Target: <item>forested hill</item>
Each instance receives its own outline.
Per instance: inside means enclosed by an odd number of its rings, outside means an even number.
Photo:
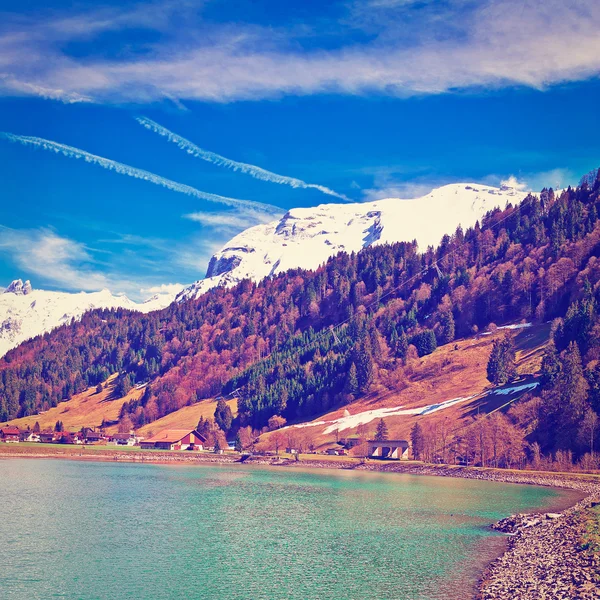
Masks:
[[[259,426],[276,413],[290,420],[312,416],[367,392],[383,370],[466,335],[488,326],[522,319],[543,321],[566,316],[559,329],[560,351],[573,339],[581,345],[584,366],[593,369],[600,354],[600,335],[596,335],[596,306],[600,296],[600,222],[600,178],[556,195],[545,188],[538,197],[529,196],[519,205],[489,212],[480,225],[445,236],[438,247],[420,254],[411,242],[370,247],[356,254],[339,254],[315,271],[293,270],[256,284],[246,281],[231,289],[215,289],[197,299],[146,316],[121,310],[88,312],[82,319],[21,345],[0,361],[0,422],[45,410],[118,372],[117,395],[124,395],[133,384],[150,381],[141,400],[124,405],[123,415],[128,412],[137,427],[193,402],[240,388],[239,423]]]

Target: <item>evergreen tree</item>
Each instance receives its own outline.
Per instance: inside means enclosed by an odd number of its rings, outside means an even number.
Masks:
[[[402,359],[404,359],[406,355],[409,345],[408,338],[403,327],[401,327],[397,345],[396,356]]]
[[[115,387],[115,394],[118,398],[122,398],[128,394],[132,387],[131,378],[129,373],[127,373],[121,376],[120,376]]]
[[[411,439],[412,451],[414,459],[420,460],[424,450],[424,437],[422,427],[417,421],[411,430]]]
[[[33,428],[33,432],[37,434],[39,434],[41,430],[40,425],[38,421],[36,421]]]
[[[366,393],[369,389],[373,381],[374,375],[374,366],[370,346],[370,340],[368,336],[365,336],[363,340],[358,343],[355,349],[355,356],[356,372],[359,392]]]
[[[199,421],[196,428],[197,431],[206,438],[208,438],[212,431],[212,425],[210,419],[204,419],[204,417],[200,417]]]
[[[455,322],[451,311],[445,311],[441,316],[440,323],[441,325],[440,342],[443,345],[452,342],[455,338]]]
[[[239,432],[238,432],[235,439],[235,450],[238,452],[242,452],[243,448],[241,438]]]
[[[420,357],[430,354],[437,348],[437,343],[434,331],[430,329],[426,329],[411,338],[411,343],[415,346]]]
[[[392,324],[389,341],[390,350],[394,356],[398,356],[398,352],[399,338],[397,330],[395,324]]]
[[[346,393],[355,395],[359,392],[359,388],[357,376],[357,370],[356,363],[352,362],[346,378],[345,389]]]
[[[223,398],[218,400],[214,415],[214,419],[217,426],[219,427],[225,432],[230,430],[233,419],[232,411]]]
[[[552,451],[571,449],[575,442],[580,424],[589,405],[587,397],[588,391],[588,385],[584,376],[578,347],[575,342],[571,342],[568,347],[560,356],[561,367],[560,373],[553,387],[545,393],[540,416],[540,425],[537,430],[543,445]]]
[[[560,374],[561,364],[559,355],[553,342],[550,342],[544,352],[541,367],[541,384],[544,389],[549,389],[553,387]]]
[[[514,343],[511,336],[507,335],[502,339],[494,341],[487,367],[487,377],[489,381],[495,385],[503,385],[513,379],[516,372]]]
[[[377,426],[375,436],[375,440],[379,441],[383,441],[388,439],[388,429],[384,419],[380,419]]]
[[[57,420],[55,424],[54,431],[57,432],[62,432],[64,429],[62,421],[58,420]]]

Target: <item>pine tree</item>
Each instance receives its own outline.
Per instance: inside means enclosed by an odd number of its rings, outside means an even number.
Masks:
[[[345,389],[346,393],[351,394],[357,394],[359,390],[357,375],[357,370],[356,363],[352,362],[346,378]]]
[[[409,345],[408,338],[405,332],[403,327],[401,327],[397,347],[396,354],[399,358],[404,359],[406,355]]]
[[[40,433],[41,427],[40,429],[40,425],[38,421],[36,421],[33,428],[33,432],[37,434]]]
[[[587,396],[588,392],[588,384],[584,376],[578,347],[575,342],[571,342],[568,347],[560,356],[561,368],[560,373],[553,387],[544,394],[544,402],[541,408],[540,423],[538,430],[541,441],[552,451],[560,449],[565,450],[572,448],[576,439],[580,424],[589,405]]]
[[[434,331],[430,329],[425,329],[412,337],[411,342],[416,348],[419,356],[424,356],[432,353],[437,347],[437,343]]]
[[[441,323],[441,327],[440,344],[446,344],[452,342],[455,338],[455,322],[451,311],[447,311],[442,314],[440,322]]]
[[[370,348],[370,340],[367,335],[357,346],[355,350],[355,360],[357,375],[358,388],[361,393],[366,393],[369,389],[373,381],[374,375],[374,366]]]
[[[399,338],[397,330],[395,325],[393,323],[391,330],[389,342],[390,348],[394,356],[397,356],[398,350]]]
[[[494,341],[492,349],[487,366],[487,377],[489,381],[495,385],[503,385],[514,378],[516,372],[514,344],[510,335],[508,335],[502,339]]]
[[[419,460],[423,454],[424,446],[424,437],[422,428],[420,424],[416,422],[411,431],[411,439],[412,451],[414,459]]]
[[[232,411],[223,398],[218,400],[214,415],[214,419],[216,424],[225,432],[230,430],[233,419]]]
[[[380,419],[378,423],[375,435],[375,441],[383,441],[388,439],[388,429],[384,419]]]
[[[241,438],[239,432],[238,432],[235,439],[235,450],[238,452],[242,452],[243,448]]]
[[[561,362],[556,347],[552,341],[545,349],[541,367],[541,384],[544,389],[552,388],[560,374]]]

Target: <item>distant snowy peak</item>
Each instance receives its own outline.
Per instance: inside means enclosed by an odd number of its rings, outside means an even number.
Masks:
[[[26,295],[32,292],[32,287],[28,279],[25,283],[20,279],[12,281],[10,285],[4,290],[4,293],[11,293],[17,295]]]
[[[315,269],[330,257],[342,251],[354,252],[371,245],[416,240],[422,250],[439,243],[444,234],[452,234],[460,224],[464,229],[472,226],[494,207],[504,208],[509,202],[518,203],[528,194],[505,185],[500,188],[470,183],[448,185],[435,189],[424,197],[413,199],[390,198],[366,203],[346,204],[326,204],[311,208],[299,208],[288,211],[280,220],[249,228],[235,237],[210,259],[206,278],[186,287],[175,299],[181,301],[196,298],[215,286],[231,286],[246,278],[256,281],[292,268]]]
[[[33,290],[29,281],[23,282],[19,279],[12,282],[0,296],[0,357],[26,340],[51,330],[74,319],[79,319],[87,311],[100,308],[122,308],[145,313],[164,308],[174,301],[175,294],[163,294],[157,295],[142,303],[137,303],[124,296],[117,296],[108,291],[71,293],[39,290]]]

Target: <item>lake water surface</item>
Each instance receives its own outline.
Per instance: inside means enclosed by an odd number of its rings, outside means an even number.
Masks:
[[[50,460],[0,459],[0,598],[154,599],[345,599],[468,599],[483,565],[500,550],[503,539],[486,526],[511,513],[539,507],[556,500],[557,492],[552,489],[457,479],[403,475],[235,466],[172,466]]]

